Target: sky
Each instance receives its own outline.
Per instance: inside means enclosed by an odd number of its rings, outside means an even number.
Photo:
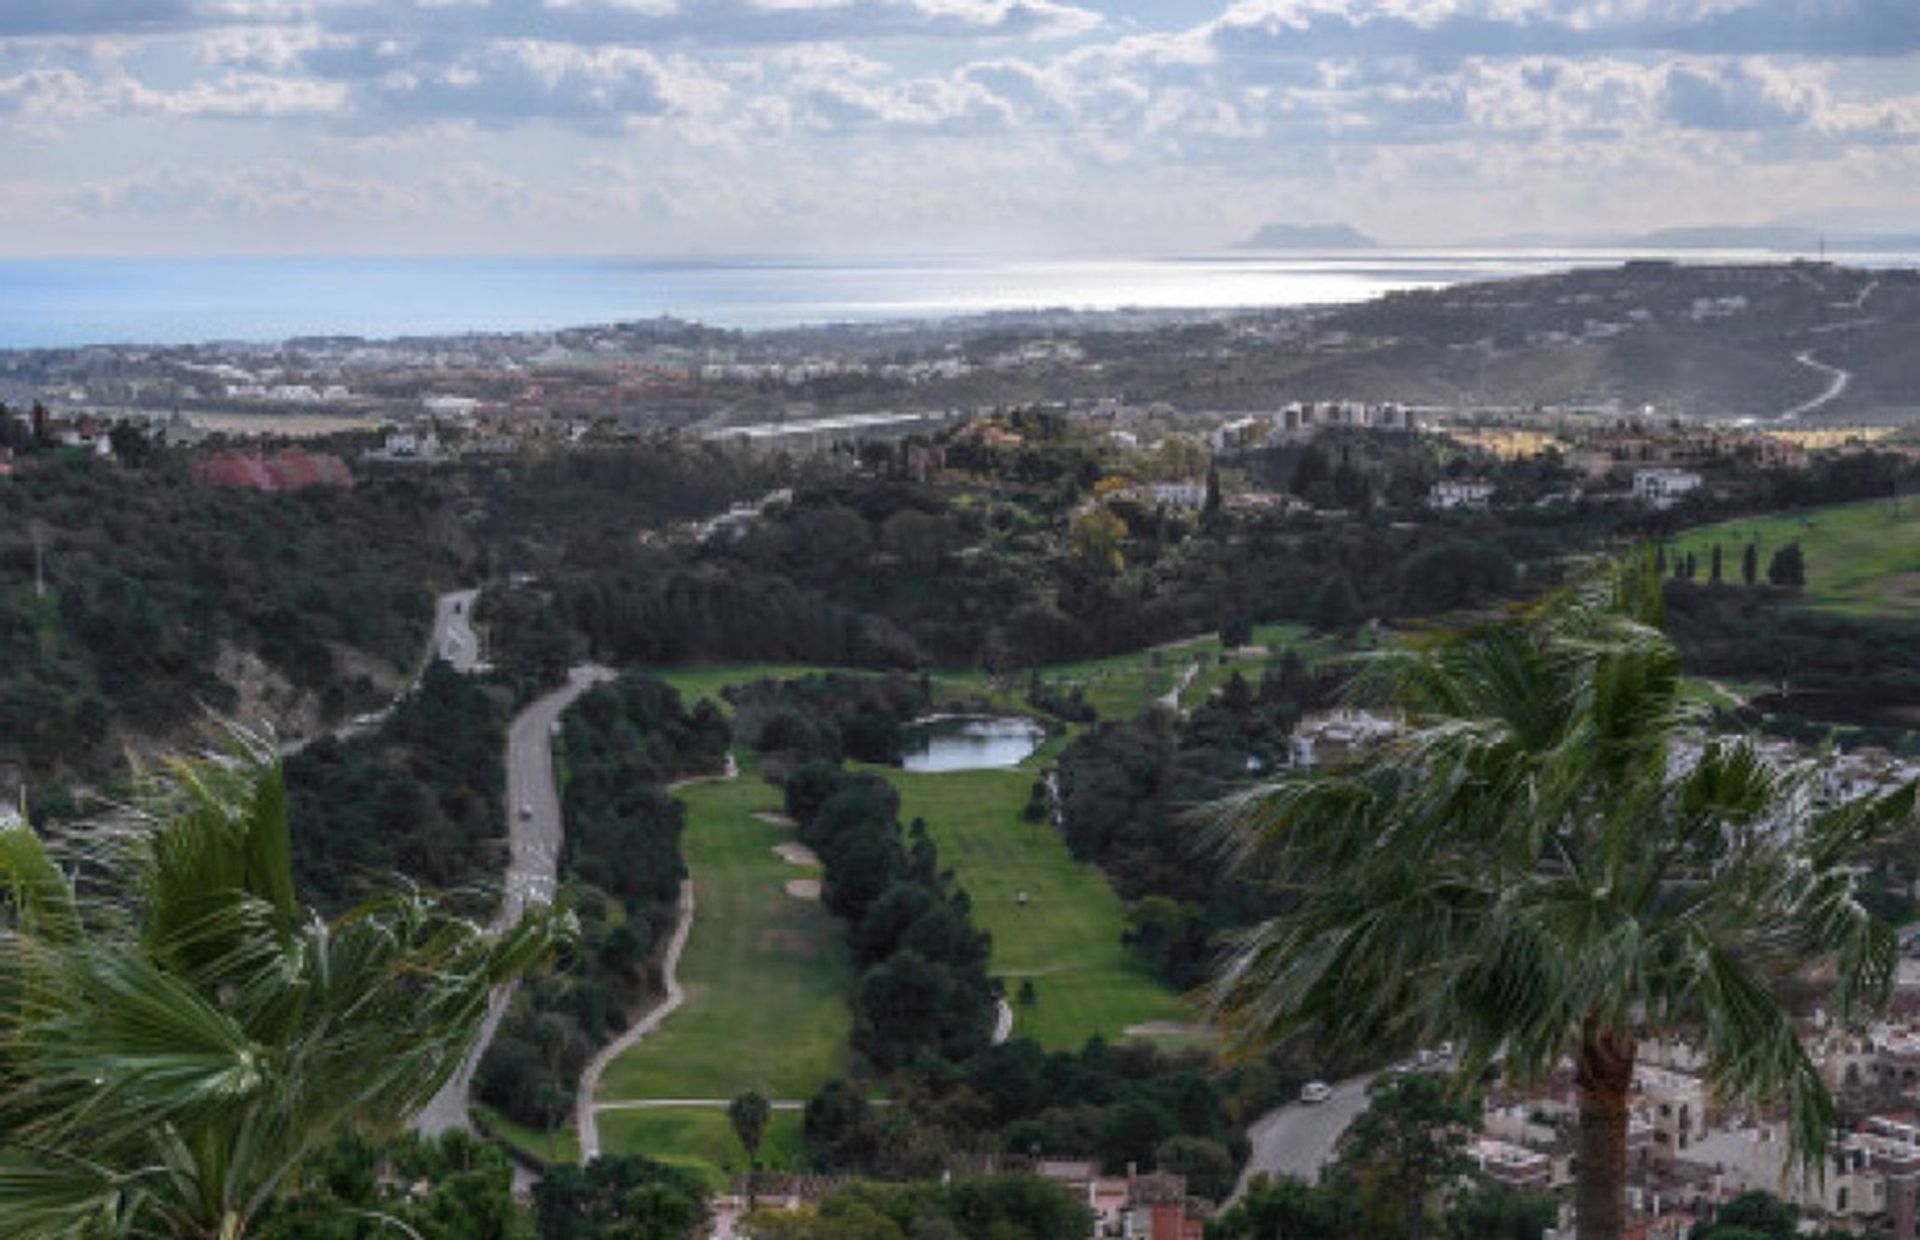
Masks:
[[[1920,227],[1920,0],[0,0],[0,255],[16,257],[326,254],[836,255],[877,253],[1160,254],[1220,251],[1268,222],[1345,222],[1393,246],[1445,245],[1520,234],[1612,235],[1673,226],[1791,222],[1838,231]]]

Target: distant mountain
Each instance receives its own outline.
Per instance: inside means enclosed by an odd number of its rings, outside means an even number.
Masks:
[[[1264,226],[1238,246],[1242,249],[1369,249],[1378,246],[1373,239],[1345,224],[1327,223],[1305,225],[1282,223],[1271,223]]]
[[[1667,228],[1622,239],[1620,244],[1626,247],[1658,249],[1706,249],[1759,250],[1785,252],[1813,251],[1820,245],[1820,232],[1806,227],[1761,225],[1757,226],[1708,226]]]

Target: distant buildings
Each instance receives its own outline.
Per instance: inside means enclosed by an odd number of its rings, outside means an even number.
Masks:
[[[1436,510],[1471,509],[1485,509],[1495,491],[1493,484],[1479,480],[1442,480],[1433,485],[1428,494],[1428,506]]]
[[[1703,485],[1702,475],[1691,471],[1668,468],[1637,469],[1633,475],[1632,494],[1635,499],[1662,510],[1671,507]]]

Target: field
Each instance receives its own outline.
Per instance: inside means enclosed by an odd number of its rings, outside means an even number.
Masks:
[[[792,830],[752,816],[780,809],[780,795],[745,764],[739,779],[694,785],[679,793],[690,809],[683,845],[695,885],[696,915],[678,973],[688,999],[656,1032],[610,1065],[602,1085],[602,1101],[670,1098],[729,1099],[751,1088],[771,1099],[805,1100],[845,1069],[850,1021],[846,1000],[854,975],[842,928],[817,901],[794,898],[784,888],[789,880],[818,875],[781,859],[772,849],[792,839]]]
[[[604,1148],[610,1152],[643,1154],[663,1162],[687,1167],[701,1174],[715,1192],[746,1169],[746,1159],[722,1107],[602,1111],[598,1120]],[[787,1170],[797,1167],[804,1147],[801,1112],[786,1110],[773,1112],[758,1156],[764,1169]]]
[[[1920,616],[1920,500],[1877,501],[1735,520],[1687,531],[1668,546],[1667,555],[1693,553],[1698,559],[1698,580],[1706,581],[1712,546],[1717,542],[1723,550],[1723,579],[1731,584],[1741,581],[1741,551],[1751,542],[1759,543],[1759,573],[1762,581],[1772,552],[1790,542],[1798,541],[1805,557],[1807,603],[1819,609],[1863,617]]]
[[[1095,1033],[1117,1038],[1131,1025],[1151,1021],[1190,1019],[1168,987],[1121,943],[1122,905],[1099,870],[1073,860],[1056,830],[1020,818],[1035,772],[1025,768],[929,774],[885,770],[902,794],[902,820],[924,817],[939,848],[942,865],[951,868],[971,898],[974,921],[993,936],[992,972],[1006,980],[1011,1001],[1023,979],[1033,980],[1037,1001],[1031,1007],[1015,1003],[1015,1035],[1029,1036],[1051,1049],[1076,1047]],[[1024,908],[1017,899],[1023,890],[1028,898]]]

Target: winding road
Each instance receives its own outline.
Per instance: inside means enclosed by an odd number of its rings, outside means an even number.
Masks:
[[[1794,360],[1805,366],[1822,372],[1829,376],[1829,386],[1818,395],[1783,412],[1775,421],[1781,422],[1792,422],[1807,414],[1815,412],[1838,398],[1844,393],[1852,378],[1851,372],[1819,361],[1813,357],[1811,350],[1806,350],[1794,355]]]
[[[561,714],[588,689],[615,676],[611,669],[590,665],[571,669],[567,683],[531,703],[515,717],[509,729],[506,757],[509,860],[503,883],[502,902],[493,924],[500,928],[516,922],[529,903],[550,903],[554,896],[562,829],[559,799],[553,776],[551,733]],[[478,1038],[461,1067],[415,1119],[415,1128],[427,1136],[470,1127],[468,1108],[473,1075],[513,994],[511,985],[496,990]]]

